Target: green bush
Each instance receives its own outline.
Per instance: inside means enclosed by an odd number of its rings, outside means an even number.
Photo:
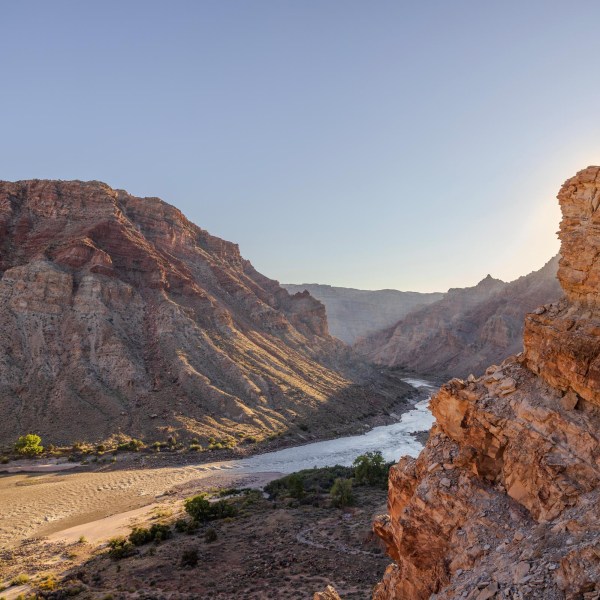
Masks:
[[[297,473],[294,473],[289,476],[288,481],[288,485],[289,493],[292,498],[298,499],[302,499],[305,495],[304,482],[301,476]]]
[[[14,448],[16,453],[30,457],[36,456],[42,453],[44,449],[41,445],[41,440],[40,436],[33,434],[28,434],[18,438]]]
[[[168,525],[160,524],[154,524],[149,528],[137,527],[133,528],[128,538],[129,541],[135,546],[139,546],[154,542],[158,543],[171,537],[172,533]]]
[[[354,477],[357,484],[386,487],[387,485],[389,468],[394,463],[386,463],[380,451],[372,451],[361,455],[356,458],[353,463],[354,473]]]
[[[184,502],[184,507],[186,511],[195,521],[199,521],[201,522],[209,520],[211,517],[211,506],[205,494],[201,494],[191,498],[187,498]]]
[[[174,525],[177,532],[191,534],[195,532],[198,528],[198,523],[192,519],[193,520],[189,520],[184,518],[181,518],[176,521]]]
[[[118,560],[134,555],[136,551],[135,547],[132,542],[127,539],[123,537],[116,537],[109,540],[108,544],[109,548],[109,554],[113,559]]]
[[[117,451],[132,451],[137,452],[144,447],[144,443],[140,440],[136,439],[132,439],[128,442],[120,443],[117,447]]]
[[[236,516],[237,510],[234,505],[225,500],[220,500],[213,503],[209,502],[205,494],[201,494],[185,500],[184,505],[186,511],[196,522],[205,522],[211,520],[227,518]]]
[[[291,474],[271,482],[264,488],[269,495],[271,499],[278,499],[288,497],[298,499],[302,499],[303,503],[312,501],[316,495],[328,493],[337,478],[351,478],[354,472],[353,468],[336,465],[337,466],[302,470],[296,473]],[[300,488],[300,482],[302,486],[302,491]]]
[[[345,479],[338,478],[335,481],[330,491],[330,495],[333,505],[340,508],[346,507],[354,503],[354,497],[352,491],[352,481],[349,479]]]

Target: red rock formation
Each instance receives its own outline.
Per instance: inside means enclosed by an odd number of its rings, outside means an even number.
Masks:
[[[292,422],[315,419],[317,429],[347,421],[347,410],[361,414],[392,402],[392,397],[354,391],[358,378],[346,360],[342,345],[328,335],[324,306],[307,294],[290,295],[276,282],[260,274],[241,256],[237,245],[212,236],[186,219],[180,211],[156,198],[137,198],[98,182],[31,181],[0,183],[0,383],[0,444],[13,442],[16,436],[33,430],[42,434],[46,442],[61,443],[77,440],[99,440],[120,432],[153,440],[177,430],[203,438],[283,432]]]
[[[563,214],[560,235],[562,246],[559,279],[567,295],[565,300],[540,308],[526,318],[524,354],[507,358],[500,366],[489,367],[483,377],[449,381],[434,397],[430,406],[437,420],[423,453],[416,459],[404,458],[390,471],[388,516],[378,518],[374,529],[384,540],[395,563],[388,568],[373,597],[377,600],[399,599],[500,598],[597,598],[600,590],[600,417],[597,367],[600,355],[600,284],[596,260],[600,246],[597,209],[600,196],[599,168],[591,166],[567,182],[558,194]]]

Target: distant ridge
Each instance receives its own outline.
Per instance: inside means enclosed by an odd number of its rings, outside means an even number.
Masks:
[[[291,294],[306,290],[325,305],[330,333],[334,336],[348,344],[353,344],[356,340],[394,324],[413,310],[441,299],[444,293],[429,293],[409,292],[387,289],[374,291],[332,286],[321,284],[282,284]]]
[[[392,326],[356,342],[355,348],[359,353],[379,364],[401,367],[423,374],[465,377],[471,373],[479,373],[492,363],[522,350],[523,325],[525,314],[536,309],[539,305],[556,301],[563,295],[556,276],[559,256],[555,256],[541,269],[507,284],[488,275],[475,286],[466,288],[452,288],[441,300],[412,312]]]

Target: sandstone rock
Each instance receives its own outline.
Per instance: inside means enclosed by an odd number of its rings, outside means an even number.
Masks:
[[[499,589],[499,586],[497,582],[494,582],[489,584],[476,596],[477,600],[488,600],[496,595]]]
[[[519,562],[516,566],[514,572],[514,583],[518,584],[523,583],[523,579],[527,576],[530,570],[530,565],[526,562]]]
[[[579,399],[576,393],[572,391],[570,391],[561,398],[561,403],[562,407],[566,410],[571,410],[575,409],[578,403]]]
[[[339,596],[334,588],[330,585],[328,585],[324,592],[318,592],[313,595],[313,600],[341,600],[340,596]]]
[[[568,298],[526,317],[524,355],[503,362],[500,378],[498,366],[489,367],[482,382],[470,382],[468,390],[450,382],[442,387],[429,403],[437,421],[425,449],[417,459],[400,461],[390,472],[386,547],[394,561],[373,593],[375,600],[424,600],[435,593],[436,599],[492,597],[505,585],[519,585],[519,598],[583,598],[600,582],[600,410],[600,271],[600,264],[594,258],[600,254],[600,168],[585,169],[562,187],[559,197],[563,211],[560,279]],[[448,490],[430,465],[441,463],[448,452],[456,457],[452,478],[459,483]],[[498,544],[500,525],[509,540]],[[497,581],[479,590],[493,572]],[[457,579],[458,568],[465,570]]]

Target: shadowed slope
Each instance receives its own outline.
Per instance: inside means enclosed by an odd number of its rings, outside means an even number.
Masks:
[[[99,440],[118,432],[157,439],[179,429],[201,437],[281,432],[292,422],[311,418],[316,412],[330,414],[329,427],[346,418],[345,410],[369,404],[366,391],[356,392],[353,385],[370,372],[351,362],[341,344],[328,335],[324,306],[307,294],[289,295],[278,283],[258,273],[240,254],[238,246],[215,237],[188,221],[179,210],[156,198],[137,198],[98,182],[32,181],[0,184],[0,408],[4,417],[0,425],[0,441],[9,442],[25,431],[39,431],[48,442],[61,443],[76,439]]]

